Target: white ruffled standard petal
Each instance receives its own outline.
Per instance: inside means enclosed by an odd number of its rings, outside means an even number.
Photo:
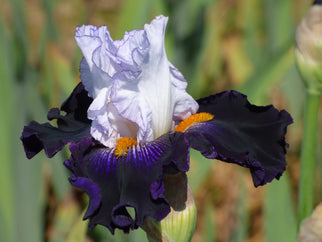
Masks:
[[[109,73],[105,71],[105,67],[112,66],[109,62],[109,58],[106,58],[104,54],[104,49],[108,44],[105,42],[112,41],[108,29],[104,26],[98,28],[94,26],[88,25],[86,26],[85,25],[76,28],[75,40],[82,51],[84,56],[80,64],[81,79],[85,87],[89,94],[89,96],[95,99],[102,88],[110,88],[112,84],[113,80]]]
[[[164,37],[167,18],[159,17],[152,21],[150,25],[144,25],[144,31],[137,32],[129,38],[128,42],[133,49],[131,57],[135,63],[139,65],[140,69],[140,73],[137,77],[133,72],[125,70],[114,78],[118,84],[113,91],[111,96],[111,100],[119,111],[122,116],[138,124],[139,128],[138,141],[150,141],[169,131],[172,126],[172,120],[173,106],[171,98],[171,83],[169,65],[166,55],[164,45]],[[149,42],[148,49],[144,46],[140,46],[140,43],[145,43]]]
[[[92,136],[106,146],[112,146],[119,137],[133,137],[139,142],[149,142],[174,128],[172,124],[186,118],[197,111],[198,105],[185,91],[187,84],[181,73],[168,61],[165,50],[164,41],[165,30],[168,18],[158,15],[150,24],[146,24],[143,30],[135,30],[125,33],[123,39],[113,41],[106,27],[81,26],[77,29],[76,40],[84,55],[81,65],[81,78],[87,91],[94,100],[88,111],[88,116],[92,121]]]

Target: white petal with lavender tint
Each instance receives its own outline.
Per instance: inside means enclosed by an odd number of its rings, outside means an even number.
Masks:
[[[104,54],[104,49],[109,45],[105,42],[112,41],[108,30],[105,26],[99,27],[89,25],[87,26],[84,25],[76,28],[76,32],[75,37],[76,41],[82,52],[84,56],[80,64],[80,68],[81,78],[86,90],[88,91],[90,97],[95,99],[102,88],[106,87],[110,88],[112,84],[113,80],[109,74],[105,71],[106,67],[111,66],[109,58],[106,58]]]
[[[168,18],[158,15],[150,24],[146,24],[143,30],[135,30],[126,32],[122,40],[112,40],[106,27],[96,28],[92,26],[81,26],[76,33],[76,39],[85,57],[82,62],[80,71],[82,80],[86,89],[94,100],[88,111],[89,119],[93,120],[92,125],[92,136],[106,146],[112,146],[118,137],[131,137],[136,138],[138,142],[147,142],[157,138],[173,128],[173,121],[179,121],[189,116],[197,111],[198,105],[185,91],[187,84],[180,72],[168,61],[165,50],[164,41],[165,30]],[[136,136],[132,132],[137,132]]]

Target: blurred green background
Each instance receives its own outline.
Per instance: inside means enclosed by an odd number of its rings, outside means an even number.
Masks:
[[[106,228],[99,226],[91,231],[87,231],[87,223],[81,220],[86,204],[86,195],[72,188],[67,179],[69,175],[62,163],[68,156],[68,152],[62,152],[51,159],[46,158],[43,152],[31,160],[26,159],[19,137],[24,126],[32,120],[45,123],[47,111],[52,107],[59,107],[79,81],[78,68],[82,55],[74,40],[75,26],[84,24],[107,25],[114,39],[122,38],[125,31],[140,28],[159,14],[170,16],[166,34],[166,46],[168,58],[184,75],[189,83],[188,92],[195,98],[230,89],[238,90],[247,95],[252,103],[259,105],[273,104],[280,109],[287,109],[292,115],[295,122],[288,130],[287,140],[290,145],[287,156],[288,168],[280,181],[275,181],[264,187],[254,188],[248,170],[229,164],[205,159],[197,152],[191,151],[191,166],[189,177],[198,210],[197,228],[192,241],[248,241],[287,242],[296,240],[296,214],[299,173],[299,157],[302,132],[302,116],[305,91],[295,66],[293,47],[296,27],[312,2],[304,0],[148,0],[0,0],[0,157],[1,161],[0,176],[0,241],[140,241],[147,241],[144,232],[140,229],[127,235],[117,232],[113,238]],[[316,203],[322,200],[322,167],[321,140],[322,134],[320,129],[315,193]]]

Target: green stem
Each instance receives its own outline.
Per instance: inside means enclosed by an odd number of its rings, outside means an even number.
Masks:
[[[304,113],[304,130],[301,151],[301,169],[299,189],[299,224],[303,219],[307,217],[311,214],[313,210],[314,196],[314,181],[317,140],[318,118],[319,107],[320,101],[320,92],[312,92],[308,91],[307,94]]]

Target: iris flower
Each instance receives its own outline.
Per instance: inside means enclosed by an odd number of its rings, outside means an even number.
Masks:
[[[159,221],[166,217],[170,211],[169,202],[165,196],[164,175],[189,171],[189,149],[193,148],[209,159],[217,159],[249,168],[255,186],[263,185],[281,176],[286,166],[285,156],[286,150],[285,134],[288,125],[292,123],[292,117],[285,111],[279,111],[272,106],[259,107],[249,103],[246,96],[235,91],[226,91],[200,99],[196,101],[186,92],[187,82],[181,73],[167,59],[164,42],[165,31],[168,18],[159,15],[149,24],[145,24],[143,29],[126,32],[122,40],[112,40],[107,27],[84,26],[77,27],[75,38],[84,56],[80,64],[81,81],[60,108],[52,108],[48,114],[48,120],[57,120],[57,127],[48,123],[40,124],[34,121],[24,128],[21,138],[27,157],[31,158],[43,149],[50,159],[68,143],[72,155],[64,164],[71,172],[70,183],[86,192],[89,197],[89,204],[84,219],[89,219],[89,228],[100,224],[105,226],[113,233],[116,228],[128,232],[141,226],[146,218],[150,217]],[[133,208],[135,215],[131,216],[126,208]]]

